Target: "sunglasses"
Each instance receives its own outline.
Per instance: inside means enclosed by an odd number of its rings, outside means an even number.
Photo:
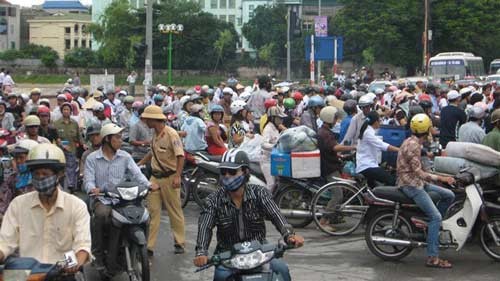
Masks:
[[[40,126],[36,125],[31,125],[33,126],[25,126],[28,128],[37,128]]]
[[[237,174],[238,170],[239,169],[221,169],[220,171],[221,175],[225,175],[228,174],[232,176],[235,176]]]

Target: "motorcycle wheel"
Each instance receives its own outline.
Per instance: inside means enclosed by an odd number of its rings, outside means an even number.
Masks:
[[[315,195],[312,200],[312,213],[316,215],[313,217],[316,224],[319,229],[328,234],[334,236],[339,236],[351,234],[353,232],[358,228],[362,221],[367,209],[362,196],[358,189],[342,183],[329,183],[321,188]],[[341,195],[341,197],[337,199],[336,208],[328,209],[328,205],[334,199],[335,194]]]
[[[408,255],[412,250],[412,248],[408,246],[397,246],[378,244],[372,240],[372,236],[381,236],[396,239],[407,239],[413,231],[410,223],[407,219],[400,215],[398,216],[396,230],[392,227],[394,216],[394,212],[380,212],[370,219],[365,231],[365,240],[369,249],[373,254],[382,259],[388,261],[396,261],[401,259]]]
[[[486,254],[490,257],[496,261],[500,261],[500,246],[497,246],[491,233],[487,223],[482,223],[480,230],[480,241],[481,247]],[[500,237],[500,217],[494,217],[489,219],[492,229],[495,233],[497,237]]]
[[[310,224],[314,220],[311,211],[311,205],[313,194],[308,190],[289,185],[281,187],[274,200],[282,212],[285,210],[290,211],[299,211],[308,212],[310,215],[306,217],[301,217],[295,218],[285,213],[284,214],[288,221],[293,227],[298,228],[303,228]]]
[[[130,248],[130,254],[132,267],[134,271],[134,275],[130,277],[130,281],[150,281],[150,275],[149,262],[147,250],[146,245],[142,245],[132,244]]]
[[[202,209],[205,205],[205,200],[207,196],[215,192],[220,188],[218,183],[219,179],[219,175],[211,173],[199,172],[195,174],[195,179],[193,183],[190,187],[191,187],[190,191],[195,201]]]

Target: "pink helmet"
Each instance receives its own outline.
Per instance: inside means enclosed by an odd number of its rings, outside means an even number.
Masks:
[[[481,107],[484,111],[487,111],[488,109],[488,105],[486,103],[482,102],[475,102],[473,106]]]
[[[393,85],[394,86],[390,86],[389,88],[389,91],[394,92],[398,91],[398,87],[397,87]]]
[[[135,101],[134,103],[133,101],[132,108],[139,108],[143,106],[143,102],[141,101]]]

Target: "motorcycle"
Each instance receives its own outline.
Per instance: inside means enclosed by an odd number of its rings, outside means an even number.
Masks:
[[[74,274],[65,273],[65,269],[75,266],[77,263],[74,252],[69,252],[65,254],[65,260],[52,264],[44,264],[33,258],[29,257],[10,257],[5,261],[4,265],[0,266],[0,280],[10,280],[27,281],[32,280],[49,281],[75,281],[94,280],[91,270],[90,272],[87,266],[84,266],[81,271]]]
[[[149,262],[147,250],[148,225],[150,216],[145,204],[145,199],[149,190],[145,187],[140,186],[135,182],[129,181],[119,183],[112,191],[108,191],[104,194],[98,194],[104,196],[113,202],[111,216],[113,231],[119,232],[118,241],[109,241],[108,254],[107,260],[116,261],[116,264],[121,270],[126,272],[130,281],[149,281],[150,277]],[[112,252],[117,254],[111,258]],[[109,249],[119,249],[111,251]]]
[[[283,277],[278,273],[272,271],[269,264],[273,259],[283,257],[285,251],[293,248],[293,246],[284,245],[280,240],[277,244],[264,244],[257,241],[248,242],[238,243],[234,245],[232,250],[220,253],[211,257],[208,264],[196,270],[195,272],[199,272],[207,269],[213,266],[217,266],[221,265],[232,271],[232,275],[225,281],[242,281],[246,280],[263,281],[282,281]]]
[[[367,226],[365,233],[365,239],[369,249],[373,254],[385,260],[394,261],[404,258],[415,248],[426,247],[427,223],[425,216],[414,202],[396,187],[378,187],[365,193],[365,200],[370,206],[366,215]],[[457,188],[465,192],[466,198],[459,208],[450,214],[450,208],[443,222],[439,237],[440,249],[454,248],[458,251],[464,246],[475,225],[479,227],[479,237],[481,246],[485,253],[496,261],[500,261],[500,205],[484,200],[482,188],[477,183],[481,178],[478,169],[470,168],[462,171],[455,176],[457,183]],[[429,196],[436,202],[440,198],[430,191]]]

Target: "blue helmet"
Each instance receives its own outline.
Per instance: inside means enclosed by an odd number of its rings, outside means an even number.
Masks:
[[[153,97],[153,99],[155,102],[160,101],[164,101],[164,99],[163,95],[159,94],[155,94]]]
[[[311,97],[310,98],[308,102],[308,106],[309,108],[314,107],[324,107],[325,105],[324,99],[319,96],[316,95]]]
[[[224,109],[221,105],[215,104],[210,107],[209,112],[211,114],[217,112],[219,112],[224,113]]]

